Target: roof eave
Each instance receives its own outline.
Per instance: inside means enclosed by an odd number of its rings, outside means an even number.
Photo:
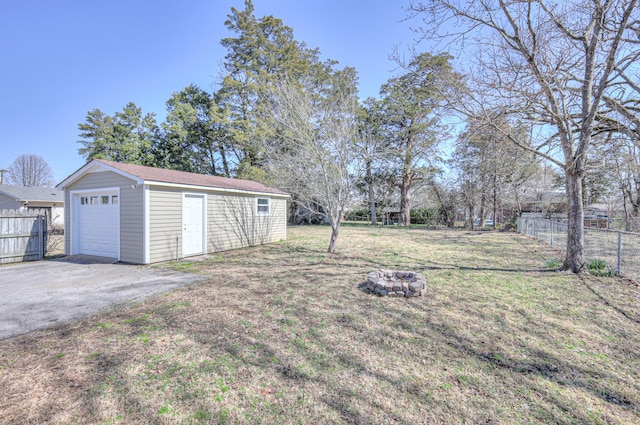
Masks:
[[[144,184],[144,181],[138,177],[111,166],[98,160],[95,159],[81,167],[75,172],[68,177],[57,185],[55,187],[60,190],[65,190],[69,186],[75,182],[95,166],[97,166],[113,172],[135,181],[137,185],[138,184]]]
[[[277,197],[284,198],[290,198],[290,194],[286,193],[276,193],[265,191],[258,191],[241,189],[225,188],[213,186],[200,185],[181,183],[175,183],[152,180],[145,180],[135,175],[126,172],[115,167],[109,165],[99,160],[93,160],[80,168],[56,186],[57,189],[64,190],[88,172],[95,166],[100,167],[108,171],[110,171],[135,181],[136,184],[193,189],[245,194]]]
[[[22,202],[37,203],[62,203],[65,201],[63,200],[42,199],[26,199],[21,201],[24,201]]]
[[[145,180],[142,184],[165,187],[184,188],[202,190],[244,194],[277,197],[286,198],[290,198],[291,194],[269,192],[228,188],[224,188],[213,186],[199,185],[178,183],[174,183],[151,180]]]
[[[8,197],[12,199],[17,202],[23,201],[22,200],[14,195],[11,194],[3,191],[0,191],[0,195],[3,195]]]

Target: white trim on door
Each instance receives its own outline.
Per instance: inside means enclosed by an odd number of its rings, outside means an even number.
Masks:
[[[79,241],[79,210],[81,198],[86,195],[87,197],[104,195],[117,196],[117,211],[115,215],[115,227],[117,228],[116,237],[116,258],[120,261],[120,211],[121,199],[119,187],[107,187],[103,188],[99,188],[76,190],[69,191],[70,200],[71,204],[69,210],[71,216],[69,221],[70,225],[69,233],[70,255],[80,254],[81,252]],[[110,201],[113,202],[113,197]]]
[[[143,224],[144,233],[143,237],[144,251],[143,256],[145,265],[150,263],[150,202],[150,189],[148,185],[144,185],[143,188],[143,211],[144,209]]]
[[[202,255],[207,253],[206,241],[207,229],[207,195],[202,193],[192,192],[183,192],[182,197],[182,257],[198,255]],[[190,208],[198,204],[200,211],[200,217],[195,216]],[[199,219],[201,224],[199,228],[201,233],[198,234],[197,229],[193,228],[194,220],[196,225]],[[187,199],[192,200],[200,200],[195,204],[187,201]],[[199,241],[193,238],[199,236]]]

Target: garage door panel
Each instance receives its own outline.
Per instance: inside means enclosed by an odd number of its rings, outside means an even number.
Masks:
[[[107,192],[84,193],[78,196],[76,204],[76,226],[77,232],[74,239],[77,245],[76,253],[81,254],[104,256],[118,258],[119,226],[119,204],[117,200],[117,191]]]

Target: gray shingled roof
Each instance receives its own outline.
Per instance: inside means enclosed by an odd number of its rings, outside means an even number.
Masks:
[[[114,168],[141,179],[145,181],[169,183],[200,186],[224,189],[266,193],[281,195],[288,195],[288,193],[265,185],[254,181],[199,174],[180,171],[163,169],[138,165],[122,163],[106,160],[99,159],[93,161],[105,164]]]
[[[32,202],[36,201],[40,202],[44,201],[49,202],[64,202],[64,192],[55,188],[35,187],[24,187],[16,186],[0,185],[0,194],[2,194],[12,198],[17,201],[27,202],[26,201]]]

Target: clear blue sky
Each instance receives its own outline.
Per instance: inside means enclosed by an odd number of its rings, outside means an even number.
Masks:
[[[0,148],[0,167],[7,168],[18,155],[34,153],[43,157],[53,169],[55,181],[59,182],[85,163],[78,153],[78,124],[85,121],[87,111],[97,108],[111,115],[132,100],[146,112],[157,112],[159,122],[164,118],[164,104],[171,94],[192,82],[210,91],[215,90],[221,63],[226,52],[219,40],[231,35],[223,24],[232,8],[244,9],[244,0],[111,0],[107,1],[91,0],[0,0]],[[394,63],[387,58],[394,45],[411,46],[415,37],[410,28],[419,24],[415,21],[402,22],[408,1],[398,0],[254,0],[256,17],[273,15],[294,29],[295,38],[321,50],[323,59],[336,59],[343,66],[355,67],[359,75],[361,97],[377,96],[379,88],[393,73]]]

